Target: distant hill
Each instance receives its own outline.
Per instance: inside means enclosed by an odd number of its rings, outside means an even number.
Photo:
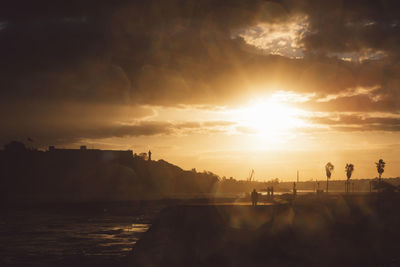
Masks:
[[[48,151],[29,150],[19,143],[15,142],[7,145],[4,150],[0,150],[0,195],[2,202],[57,201],[115,201],[145,199],[155,199],[167,197],[181,197],[212,193],[219,179],[217,175],[207,172],[186,171],[163,160],[152,161],[133,155],[132,151],[114,151],[79,149],[58,149],[52,148]]]

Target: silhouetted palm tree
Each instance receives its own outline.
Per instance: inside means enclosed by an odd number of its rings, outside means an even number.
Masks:
[[[378,189],[380,192],[381,184],[381,177],[384,171],[385,165],[386,163],[382,160],[384,159],[379,159],[379,161],[375,163],[376,165],[379,176],[379,183],[378,181],[379,185]]]
[[[330,162],[328,162],[325,166],[326,173],[327,179],[327,183],[326,190],[328,193],[328,182],[331,177],[332,173],[334,169],[334,165]]]
[[[348,164],[346,164],[345,169],[347,178],[346,187],[346,192],[349,192],[350,179],[353,171],[354,171],[354,165],[350,163]]]

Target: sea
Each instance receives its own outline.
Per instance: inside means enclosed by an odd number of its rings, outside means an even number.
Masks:
[[[155,205],[141,205],[136,203],[131,205],[125,203],[124,205],[111,204],[103,205],[96,204],[62,205],[54,205],[50,207],[21,207],[7,208],[0,219],[0,266],[112,266],[119,265],[134,249],[135,244],[150,227],[152,219],[162,207]]]

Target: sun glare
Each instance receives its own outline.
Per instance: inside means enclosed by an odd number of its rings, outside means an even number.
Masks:
[[[273,98],[261,99],[251,102],[248,106],[235,110],[232,115],[242,128],[250,132],[263,135],[291,131],[289,130],[303,126],[306,124],[300,118],[303,112],[303,111],[292,107],[285,103]]]

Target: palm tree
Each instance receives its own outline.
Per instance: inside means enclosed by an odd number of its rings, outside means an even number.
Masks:
[[[379,159],[379,161],[375,163],[377,168],[377,171],[379,175],[379,179],[378,182],[379,186],[378,190],[380,191],[381,187],[381,177],[384,171],[385,165],[386,163],[382,160],[384,159]]]
[[[332,173],[334,169],[334,165],[330,162],[328,162],[325,166],[326,173],[327,179],[326,193],[327,191],[328,193],[328,182],[331,177]]]
[[[346,187],[346,192],[349,192],[350,179],[353,171],[354,171],[354,165],[350,163],[348,164],[346,164],[345,169],[347,178]]]

